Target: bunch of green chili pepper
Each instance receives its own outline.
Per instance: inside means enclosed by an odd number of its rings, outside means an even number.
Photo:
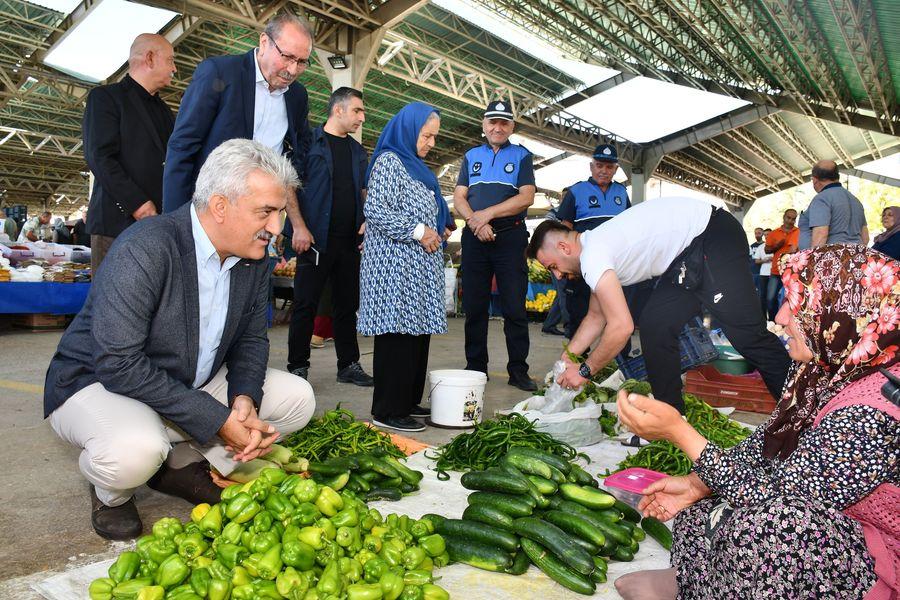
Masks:
[[[685,412],[688,422],[711,442],[722,448],[730,448],[744,440],[750,434],[750,430],[746,428],[692,395],[687,394],[683,396],[685,404]]]
[[[438,448],[434,456],[425,456],[436,461],[435,469],[440,480],[449,480],[448,471],[484,470],[499,463],[511,446],[521,446],[533,448],[554,454],[566,460],[571,460],[579,455],[571,445],[557,440],[547,433],[537,431],[533,422],[519,414],[514,413],[491,420],[486,420],[476,425],[472,432],[459,435],[448,443]]]
[[[388,435],[357,420],[351,412],[343,409],[339,407],[327,412],[320,418],[312,419],[304,428],[289,435],[281,444],[291,449],[295,455],[318,461],[324,461],[331,458],[371,452],[375,450],[381,450],[392,457],[405,458],[404,452],[392,442]]]

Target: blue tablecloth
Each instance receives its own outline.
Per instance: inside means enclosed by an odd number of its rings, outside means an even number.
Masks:
[[[79,312],[85,301],[90,289],[90,283],[19,282],[2,282],[0,286],[0,314],[25,313],[75,314]]]

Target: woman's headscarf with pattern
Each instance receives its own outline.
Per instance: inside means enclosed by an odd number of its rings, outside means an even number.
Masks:
[[[807,363],[795,362],[791,368],[775,412],[776,416],[765,431],[763,453],[764,457],[785,459],[796,449],[800,433],[811,426],[819,410],[842,389],[850,383],[898,360],[900,343],[900,263],[880,253],[858,245],[834,245],[791,254],[782,260],[782,278],[787,303],[815,358]]]

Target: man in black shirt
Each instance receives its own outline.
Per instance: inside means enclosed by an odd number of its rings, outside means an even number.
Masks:
[[[86,221],[88,212],[86,208],[80,217],[76,221],[72,233],[72,244],[83,246],[89,248],[91,247],[90,240],[90,236],[87,232],[86,225]]]
[[[330,97],[327,122],[312,132],[311,144],[306,157],[306,179],[300,209],[315,242],[311,248],[298,256],[294,282],[294,304],[289,333],[288,371],[308,379],[311,335],[319,301],[325,282],[330,280],[332,286],[334,334],[337,359],[337,381],[368,387],[373,385],[373,380],[359,365],[359,349],[356,336],[356,315],[359,305],[360,236],[364,233],[363,203],[365,198],[365,176],[367,157],[365,150],[350,134],[356,132],[365,120],[362,92],[348,87],[340,87]]]
[[[84,156],[95,178],[88,214],[87,231],[92,237],[92,268],[95,272],[115,238],[137,220],[160,213],[162,209],[162,180],[167,142],[175,124],[172,112],[159,95],[159,91],[170,84],[176,70],[172,45],[162,36],[155,34],[141,34],[134,41],[130,49],[128,74],[119,82],[94,88],[87,98],[83,123]]]

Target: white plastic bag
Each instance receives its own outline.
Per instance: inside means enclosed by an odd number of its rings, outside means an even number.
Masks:
[[[456,313],[457,274],[457,269],[450,267],[444,267],[445,288],[444,293],[445,313],[451,315]]]
[[[573,408],[573,400],[582,389],[570,390],[563,389],[555,380],[567,368],[563,360],[555,362],[552,373],[552,381],[548,387],[544,396],[533,396],[517,404],[512,410],[535,422],[537,430],[545,432],[557,439],[577,447],[595,444],[604,438],[598,419],[602,413],[602,406],[590,401],[577,408]]]
[[[552,380],[550,384],[547,388],[544,395],[545,402],[541,412],[547,413],[566,412],[570,411],[574,408],[573,403],[573,399],[580,393],[582,388],[577,388],[572,390],[562,388],[557,382],[558,377],[566,370],[566,363],[562,360],[558,360],[554,365],[552,371]]]

